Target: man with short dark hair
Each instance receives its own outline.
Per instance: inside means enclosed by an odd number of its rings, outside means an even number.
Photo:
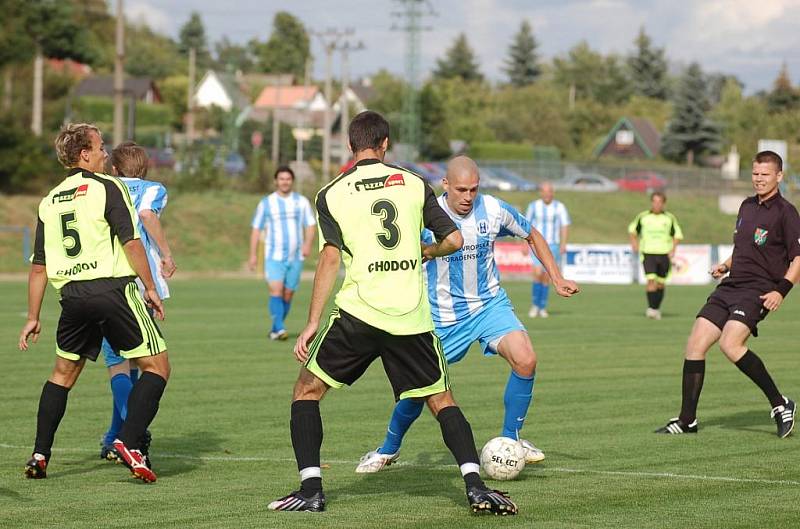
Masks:
[[[285,327],[285,320],[288,315],[293,296],[299,285],[304,260],[310,253],[316,229],[316,222],[308,198],[292,190],[295,179],[294,173],[289,166],[279,166],[275,172],[274,177],[276,190],[259,202],[251,223],[250,251],[248,263],[251,270],[256,270],[258,243],[264,233],[264,264],[265,276],[269,289],[269,310],[272,320],[272,325],[269,335],[270,340],[285,340],[289,337]]]
[[[322,511],[325,507],[320,465],[320,451],[323,435],[319,403],[329,388],[353,384],[376,358],[380,357],[396,399],[413,398],[424,399],[439,422],[445,443],[454,455],[466,485],[468,501],[473,511],[507,515],[517,513],[516,505],[504,494],[487,488],[479,476],[479,461],[470,425],[454,401],[450,391],[446,362],[434,327],[422,272],[422,261],[453,253],[464,244],[460,231],[438,203],[431,187],[420,177],[401,168],[382,163],[389,144],[389,124],[377,112],[365,111],[355,117],[348,128],[350,148],[354,154],[355,166],[336,178],[317,194],[316,201],[321,246],[307,324],[295,343],[294,354],[303,365],[294,389],[290,423],[291,437],[301,481],[300,489],[268,504],[271,510],[302,511]],[[345,266],[345,276],[328,323],[320,328],[321,314],[337,278],[341,259]],[[432,232],[436,242],[421,247],[419,239],[423,226]]]
[[[66,409],[68,393],[77,380],[87,359],[96,360],[104,337],[127,359],[136,358],[143,373],[132,389],[128,402],[128,415],[112,445],[136,478],[149,482],[156,481],[156,475],[146,464],[140,446],[145,430],[155,416],[170,372],[165,342],[155,322],[146,309],[146,304],[163,320],[163,307],[154,283],[137,227],[136,216],[127,189],[118,179],[102,174],[107,157],[99,130],[89,124],[70,124],[63,129],[56,140],[58,159],[69,171],[66,178],[45,196],[39,206],[34,251],[28,285],[28,318],[20,333],[19,348],[27,351],[30,340],[36,342],[41,331],[39,315],[48,279],[58,291],[62,310],[56,333],[56,363],[52,374],[43,388],[38,407],[36,440],[32,457],[25,466],[26,477],[36,479],[45,478],[55,434]],[[138,275],[144,286],[143,297],[134,280]]]
[[[639,254],[645,272],[648,307],[645,313],[646,317],[657,320],[661,320],[661,312],[660,307],[664,296],[666,283],[670,274],[671,262],[674,257],[676,248],[683,236],[681,228],[675,216],[664,209],[666,201],[666,196],[663,192],[657,191],[651,194],[651,209],[639,213],[630,224],[628,228],[633,254]]]
[[[757,324],[771,312],[777,310],[800,277],[800,218],[794,206],[780,195],[778,185],[783,177],[781,157],[771,151],[761,151],[752,163],[752,182],[756,195],[748,198],[740,205],[734,234],[734,249],[731,257],[711,269],[710,273],[717,279],[729,274],[716,288],[698,314],[687,343],[683,370],[682,403],[679,417],[674,418],[655,432],[666,434],[696,433],[698,428],[696,412],[705,372],[705,358],[710,347],[717,341],[724,355],[760,388],[769,401],[780,439],[788,436],[793,429],[796,405],[779,391],[763,362],[747,345],[750,335],[758,336]]]

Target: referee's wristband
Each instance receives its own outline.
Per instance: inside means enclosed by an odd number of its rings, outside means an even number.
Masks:
[[[793,288],[794,284],[786,278],[782,278],[779,282],[775,289],[775,290],[781,294],[783,298],[786,298],[791,289]]]

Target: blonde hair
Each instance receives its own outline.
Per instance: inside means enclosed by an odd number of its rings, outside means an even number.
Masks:
[[[112,150],[111,157],[111,164],[116,168],[118,175],[133,178],[145,178],[148,168],[148,157],[145,149],[134,142],[129,141],[122,143]]]
[[[76,166],[80,158],[80,152],[85,149],[90,151],[92,147],[90,132],[94,131],[101,137],[101,131],[94,125],[86,123],[71,123],[64,126],[56,138],[55,143],[57,158],[62,165],[67,168],[72,168]]]

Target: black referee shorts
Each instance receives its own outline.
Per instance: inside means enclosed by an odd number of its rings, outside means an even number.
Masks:
[[[721,330],[724,328],[725,323],[729,320],[739,321],[747,325],[754,337],[758,336],[757,324],[768,316],[769,312],[763,305],[763,301],[759,298],[763,293],[757,290],[743,289],[727,284],[720,284],[712,293],[697,315],[710,321]]]
[[[75,362],[83,357],[95,362],[101,349],[102,339],[106,338],[114,350],[126,359],[156,355],[166,350],[166,345],[159,329],[146,307],[136,283],[131,279],[124,280],[100,280],[88,281],[83,285],[66,285],[62,291],[62,311],[58,324],[56,335],[57,355]]]
[[[340,388],[344,385],[351,385],[360,378],[374,360],[380,357],[396,399],[424,397],[445,391],[450,388],[446,362],[439,338],[432,332],[409,335],[393,335],[374,327],[336,307],[332,312],[327,325],[319,331],[309,348],[309,356],[304,366],[331,387]]]
[[[646,278],[649,280],[653,280],[661,282],[665,282],[669,275],[671,267],[671,261],[668,254],[643,254],[643,266]]]

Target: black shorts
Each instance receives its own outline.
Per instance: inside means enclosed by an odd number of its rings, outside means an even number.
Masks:
[[[311,344],[305,367],[331,387],[339,388],[346,384],[351,385],[362,375],[376,358],[380,357],[396,399],[423,397],[449,390],[449,381],[446,362],[439,338],[432,332],[410,335],[393,335],[372,326],[337,308],[332,311],[327,325],[321,329]]]
[[[79,285],[69,284],[62,289],[61,312],[56,335],[57,354],[66,359],[76,361],[83,357],[95,362],[101,349],[102,338],[106,338],[113,349],[125,358],[135,358],[159,354],[167,348],[159,329],[149,312],[135,282],[130,278],[86,281]]]
[[[660,280],[664,282],[669,275],[671,267],[671,261],[668,254],[643,254],[643,267],[647,279]]]
[[[747,325],[754,337],[758,335],[757,324],[767,316],[769,311],[763,307],[763,302],[760,298],[761,292],[757,290],[738,288],[732,285],[720,284],[712,293],[697,315],[710,321],[722,330],[725,324],[729,320],[739,321]]]

